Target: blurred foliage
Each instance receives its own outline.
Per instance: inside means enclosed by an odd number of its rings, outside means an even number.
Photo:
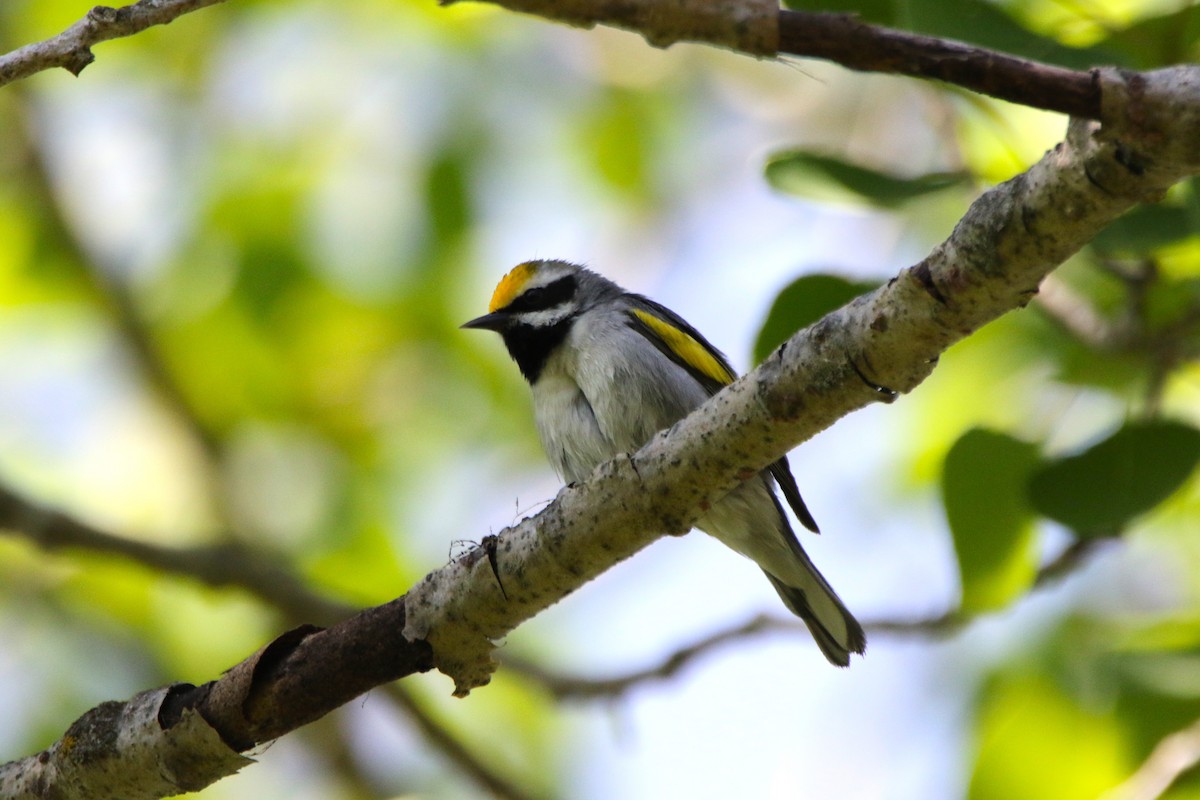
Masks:
[[[1039,468],[1029,479],[1029,497],[1033,507],[1046,516],[1068,526],[1080,536],[1117,535],[1134,518],[1153,509],[1180,487],[1192,473],[1200,456],[1200,432],[1188,425],[1159,420],[1130,424],[1081,453],[1055,460]]]
[[[1064,121],[956,92],[812,68],[817,77],[690,47],[656,53],[632,37],[570,31],[485,8],[385,0],[345,3],[243,0],[96,49],[98,60],[78,80],[48,72],[0,91],[0,364],[0,470],[5,484],[129,537],[170,546],[235,540],[274,552],[319,591],[358,604],[386,601],[451,554],[455,537],[481,537],[543,473],[524,385],[495,342],[456,329],[482,309],[495,278],[517,258],[557,256],[566,242],[627,283],[656,262],[701,262],[713,226],[741,226],[796,267],[759,325],[755,358],[920,257],[946,234],[982,186],[1018,172],[1062,135]],[[1038,570],[1079,537],[1121,535],[1120,550],[1154,556],[1150,578],[1125,563],[1081,567],[1039,628],[999,654],[929,655],[969,693],[968,764],[946,764],[972,798],[1091,798],[1125,780],[1163,737],[1200,717],[1200,626],[1197,348],[1200,338],[1200,184],[1193,180],[1119,220],[1054,275],[1094,325],[1088,334],[1045,304],[1006,317],[954,347],[922,389],[893,408],[887,462],[860,482],[901,484],[896,506],[936,503],[944,511],[963,614],[1005,617],[1027,610]],[[3,757],[43,748],[86,706],[172,680],[206,681],[294,621],[242,590],[210,589],[109,556],[41,553],[18,537],[0,537],[0,741]],[[1139,68],[1200,59],[1200,10],[1174,2],[1011,0],[796,0],[795,8],[858,12],[864,19],[1078,68],[1104,62]],[[311,731],[276,746],[300,748],[258,786],[214,786],[205,797],[465,796],[483,793],[425,746],[382,733],[376,696],[367,708],[347,708],[334,733]],[[468,704],[449,702],[441,685],[418,683],[419,703],[484,760],[539,795],[563,794],[588,772],[589,732],[525,684],[502,675]],[[824,246],[785,229],[767,243],[742,210],[746,190],[722,171],[768,151],[756,189],[780,193],[752,210],[830,221]],[[0,6],[0,44],[7,50],[61,31],[89,8],[66,0],[8,0]],[[508,645],[559,658],[584,638],[544,634]],[[1200,778],[1183,777],[1169,797],[1200,797]],[[878,558],[866,539],[856,558]],[[719,254],[742,268],[742,251]]]
[[[908,178],[895,176],[830,157],[801,151],[776,154],[766,164],[766,179],[775,187],[783,191],[820,201],[833,202],[844,200],[848,202],[865,201],[883,208],[894,208],[924,195],[963,185],[970,177],[965,173],[934,173]]]
[[[962,610],[973,613],[998,609],[1029,589],[1035,576],[1037,555],[1034,548],[1033,515],[1026,498],[1029,476],[1038,460],[1035,446],[1006,435],[982,429],[972,429],[957,440],[946,455],[941,488],[948,522],[955,546],[962,585]]]
[[[1009,607],[1031,591],[1039,566],[1065,546],[1051,521],[1070,529],[1069,538],[1108,536],[1181,542],[1195,529],[1200,451],[1194,359],[1200,351],[1200,260],[1197,182],[1175,186],[1163,203],[1138,207],[1116,221],[1054,276],[1068,288],[1069,307],[1032,305],[1032,310],[1005,318],[951,349],[911,412],[913,486],[938,480],[961,583],[961,611],[969,616]],[[968,792],[970,798],[1093,798],[1113,789],[1139,767],[1163,738],[1197,721],[1200,683],[1182,678],[1194,665],[1197,582],[1185,578],[1168,590],[1180,605],[1111,611],[1091,610],[1064,618],[1055,633],[998,662],[987,672],[977,694],[976,748]],[[1190,3],[1137,8],[1131,5],[1027,2],[795,2],[792,9],[854,12],[869,21],[956,39],[1074,68],[1111,63],[1138,69],[1197,60],[1200,8]],[[885,209],[905,222],[920,220],[925,196],[1003,174],[988,161],[1007,158],[1022,148],[1019,123],[969,97],[964,107],[961,146],[971,170],[922,173],[904,163],[906,178],[877,167],[878,161],[809,147],[780,152],[767,162],[766,178],[778,189],[810,199]],[[762,328],[756,354],[761,359],[791,333],[814,321],[823,295],[833,307],[858,295],[848,279],[821,275],[801,278],[780,294]],[[1197,797],[1200,779],[1187,772],[1164,797]],[[1170,551],[1193,576],[1197,557],[1191,544]],[[994,112],[997,149],[979,146]]]
[[[798,278],[778,294],[758,334],[754,347],[754,359],[756,363],[762,361],[781,344],[797,332],[857,297],[876,288],[877,284],[873,282],[855,282],[836,275],[810,274]]]

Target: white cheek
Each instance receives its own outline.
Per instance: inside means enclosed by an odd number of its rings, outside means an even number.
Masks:
[[[549,327],[565,319],[571,313],[571,308],[568,304],[564,303],[548,309],[532,312],[525,312],[520,315],[520,322],[533,327]]]

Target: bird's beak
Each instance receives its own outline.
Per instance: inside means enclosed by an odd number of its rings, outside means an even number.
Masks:
[[[461,329],[482,329],[495,331],[499,332],[508,325],[508,315],[498,312],[493,312],[471,320],[461,325]]]

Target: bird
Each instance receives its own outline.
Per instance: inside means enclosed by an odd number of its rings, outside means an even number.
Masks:
[[[531,388],[536,426],[546,455],[559,476],[571,484],[588,476],[596,466],[620,454],[637,451],[657,433],[673,425],[737,378],[727,358],[679,315],[651,299],[628,291],[591,269],[562,260],[530,260],[513,267],[497,284],[486,313],[463,324],[462,328],[496,331]],[[711,505],[694,526],[758,564],[788,609],[804,622],[827,660],[837,666],[848,667],[851,654],[865,654],[866,640],[862,627],[808,557],[793,530],[776,490],[780,490],[802,525],[817,533],[817,524],[804,503],[785,456]]]

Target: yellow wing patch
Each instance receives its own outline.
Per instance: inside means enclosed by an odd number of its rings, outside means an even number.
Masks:
[[[493,313],[509,304],[519,294],[536,270],[536,262],[524,262],[515,267],[503,277],[495,289],[488,308],[489,313]]]
[[[650,313],[641,309],[633,309],[632,313],[666,344],[669,349],[692,368],[721,384],[730,384],[735,378],[708,349],[686,332]]]

